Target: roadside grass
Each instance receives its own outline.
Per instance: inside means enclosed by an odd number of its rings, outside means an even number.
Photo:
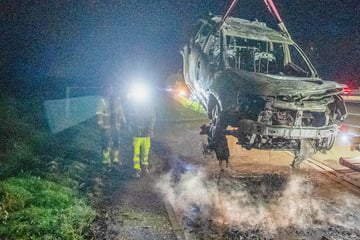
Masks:
[[[75,127],[57,135],[51,135],[42,121],[42,109],[38,107],[32,111],[28,109],[25,113],[21,110],[26,108],[28,102],[11,99],[0,98],[0,222],[0,239],[85,239],[89,233],[89,229],[96,215],[91,199],[94,179],[100,175],[98,167],[102,165],[96,163],[96,151],[93,146],[99,141],[93,126],[97,126],[91,123]]]
[[[199,103],[195,101],[185,97],[180,96],[178,97],[174,98],[184,106],[184,107],[193,111],[196,112],[203,114],[205,113],[203,108]]]
[[[189,99],[185,97],[179,96],[174,96],[168,95],[163,97],[159,102],[157,111],[159,115],[159,121],[168,121],[172,122],[183,121],[194,121],[203,120],[207,119],[206,113],[200,104],[195,101]]]
[[[0,235],[2,239],[83,239],[84,230],[88,227],[90,222],[94,219],[96,212],[81,199],[77,197],[77,193],[73,189],[59,185],[54,182],[48,181],[39,177],[31,176],[22,176],[9,178],[0,183],[0,194],[1,198],[0,207]]]
[[[0,238],[5,240],[16,239],[88,239],[91,233],[90,227],[96,216],[94,208],[98,196],[102,195],[102,167],[100,149],[100,137],[95,118],[77,125],[55,135],[50,134],[44,121],[42,109],[31,100],[5,99],[0,96],[0,158]],[[165,96],[157,106],[160,113],[160,121],[183,121],[202,120],[206,119],[206,115],[197,103],[181,97]]]

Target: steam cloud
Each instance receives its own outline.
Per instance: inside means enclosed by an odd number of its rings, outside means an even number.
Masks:
[[[303,177],[299,176],[291,176],[285,188],[278,197],[270,201],[255,200],[245,188],[233,190],[222,189],[214,182],[208,180],[206,175],[202,170],[184,173],[176,183],[171,173],[163,176],[156,186],[162,194],[172,205],[176,212],[183,214],[189,214],[192,208],[196,205],[200,210],[202,216],[205,220],[210,217],[218,222],[240,227],[253,226],[257,226],[268,232],[275,233],[277,229],[290,226],[294,226],[300,229],[305,229],[317,223],[322,223],[333,224],[349,228],[357,228],[356,224],[358,219],[349,218],[359,216],[359,212],[355,213],[350,211],[359,208],[358,204],[352,195],[342,197],[347,200],[339,199],[343,204],[337,207],[323,200],[314,197],[314,190],[313,185]]]

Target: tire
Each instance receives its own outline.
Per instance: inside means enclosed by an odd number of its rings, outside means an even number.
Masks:
[[[331,136],[333,137],[329,137],[323,138],[322,143],[323,141],[323,147],[326,151],[330,150],[333,146],[335,142],[335,138],[336,140],[335,136]]]
[[[220,126],[220,113],[221,111],[218,103],[216,103],[212,109],[211,112],[211,117],[212,121],[210,125],[210,130],[211,138],[216,138],[216,135],[220,134],[218,133]]]
[[[332,148],[336,140],[336,136],[332,135],[331,137],[326,137],[322,139],[321,138],[320,147],[321,149],[320,150],[324,151],[324,153]],[[327,125],[332,125],[333,123],[333,121],[331,120],[329,120],[329,124]]]
[[[220,109],[220,107],[218,103],[216,103],[211,111],[212,121],[210,125],[210,131],[208,141],[210,146],[212,146],[211,148],[215,151],[217,159],[219,160],[223,160],[228,161],[229,155],[229,150],[225,133],[226,127],[221,121],[221,117],[222,113]]]

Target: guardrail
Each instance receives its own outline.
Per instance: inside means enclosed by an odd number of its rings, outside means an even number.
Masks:
[[[349,92],[345,92],[342,94],[341,95],[345,102],[360,102],[360,89],[358,90],[353,90]]]

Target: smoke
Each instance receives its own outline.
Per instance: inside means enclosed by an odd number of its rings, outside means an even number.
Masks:
[[[331,213],[330,216],[327,216],[328,222],[334,225],[340,226],[351,229],[359,229],[359,223],[360,209],[359,198],[351,194],[347,193],[346,194],[342,194],[334,200],[340,204],[336,205],[329,203],[325,203],[326,208],[328,213]]]
[[[256,198],[249,193],[249,189],[245,188],[239,180],[235,186],[220,187],[217,183],[208,179],[204,171],[198,170],[199,171],[186,172],[177,179],[170,173],[163,176],[156,186],[161,193],[172,205],[175,211],[183,215],[190,215],[195,205],[199,210],[202,219],[212,219],[221,224],[227,224],[233,226],[237,226],[243,229],[247,227],[257,227],[271,233],[276,233],[278,229],[282,229],[291,226],[301,229],[306,229],[317,224],[333,224],[350,228],[356,228],[355,224],[359,221],[348,217],[355,214],[348,209],[360,209],[356,205],[356,199],[350,196],[346,196],[346,200],[341,207],[333,207],[334,205],[314,196],[314,187],[310,181],[303,177],[299,176],[291,176],[286,184],[285,188],[269,200]]]
[[[181,175],[179,182],[175,183],[173,177],[171,173],[164,175],[160,181],[156,185],[156,186],[167,200],[172,204],[176,211],[187,212],[193,205],[206,206],[212,204],[212,192],[214,189],[208,187],[205,183],[205,174],[200,171],[195,172],[187,172]]]

